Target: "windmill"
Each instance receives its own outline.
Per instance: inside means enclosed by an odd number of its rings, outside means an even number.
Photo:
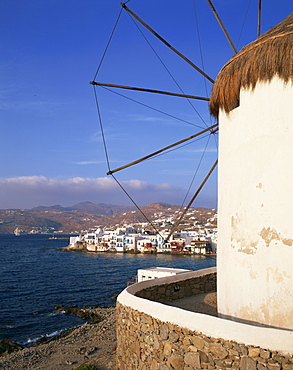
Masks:
[[[121,3],[121,9],[101,61],[94,78],[91,82],[95,89],[95,96],[99,114],[100,123],[107,160],[108,170],[107,175],[111,175],[119,185],[140,210],[140,208],[114,175],[120,171],[142,162],[161,155],[165,152],[169,152],[175,149],[175,147],[184,145],[188,142],[204,136],[216,136],[218,128],[217,122],[209,125],[205,123],[206,127],[199,130],[200,126],[190,122],[184,121],[190,124],[196,129],[196,133],[174,143],[166,146],[131,162],[131,163],[112,169],[110,163],[102,121],[97,92],[96,88],[114,89],[146,93],[163,96],[184,98],[188,100],[191,106],[193,100],[205,102],[209,102],[208,90],[206,90],[206,96],[202,96],[187,94],[181,89],[181,93],[157,89],[141,87],[112,83],[101,82],[96,80],[100,75],[100,68],[107,52],[121,16],[121,12],[127,13],[135,24],[137,28],[140,26],[153,36],[190,66],[207,81],[211,84],[215,81],[201,68],[199,67],[174,47],[130,9],[126,3]],[[215,158],[209,169],[198,184],[193,196],[188,195],[194,180],[194,176],[191,182],[189,189],[182,202],[183,210],[181,214],[178,218],[169,234],[167,240],[181,222],[189,208],[199,194],[217,166],[217,158]],[[237,53],[236,47],[233,43],[211,0],[206,0],[216,18],[234,54]],[[260,36],[261,24],[261,1],[258,0],[258,18],[257,35]],[[217,139],[215,139],[215,144],[217,147]]]

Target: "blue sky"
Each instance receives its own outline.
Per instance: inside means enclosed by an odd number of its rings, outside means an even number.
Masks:
[[[93,88],[89,83],[94,77],[113,27],[121,8],[119,0],[30,1],[2,0],[0,4],[0,67],[0,120],[1,124],[0,167],[0,208],[29,208],[39,205],[71,205],[84,201],[91,201],[95,203],[130,204],[128,199],[113,179],[105,174],[108,170],[105,157]],[[111,170],[193,134],[215,122],[210,119],[206,102],[192,100],[192,105],[185,99],[112,89],[116,94],[103,88],[96,88]],[[142,28],[144,34],[161,60],[154,53],[124,10],[95,81],[179,92],[181,88],[187,94],[208,96],[212,86],[197,72]],[[222,65],[234,55],[205,0],[186,0],[182,2],[166,0],[132,0],[126,4],[171,44],[195,63],[214,79]],[[217,139],[214,134],[169,153],[117,173],[116,177],[140,206],[159,201],[177,204],[182,204],[200,160],[201,164],[185,204],[190,198],[217,157]],[[213,0],[214,4],[238,50],[257,37],[257,0]],[[285,18],[293,9],[291,0],[263,1],[262,33]],[[216,208],[217,181],[215,172],[194,205]],[[206,147],[206,154],[201,162],[201,156]],[[246,22],[241,32],[246,13]]]

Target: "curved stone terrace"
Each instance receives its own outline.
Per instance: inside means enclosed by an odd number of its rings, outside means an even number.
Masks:
[[[128,287],[117,298],[117,361],[118,369],[165,370],[222,369],[257,370],[293,370],[293,331],[287,330],[254,326],[224,319],[217,317],[216,300],[216,267],[204,270],[189,272],[174,276],[141,282]]]

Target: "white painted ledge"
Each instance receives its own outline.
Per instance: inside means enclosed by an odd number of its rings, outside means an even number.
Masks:
[[[279,351],[285,354],[293,354],[293,331],[280,329],[260,327],[236,322],[229,320],[203,314],[197,313],[166,305],[135,296],[135,293],[152,286],[166,284],[216,272],[216,267],[203,270],[185,273],[169,277],[146,281],[132,285],[123,290],[116,300],[123,305],[151,316],[156,319],[173,324],[213,337],[259,347],[273,351]]]

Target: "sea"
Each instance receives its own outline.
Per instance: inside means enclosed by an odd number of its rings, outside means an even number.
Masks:
[[[214,267],[216,263],[215,257],[176,255],[171,255],[103,253],[88,253],[59,250],[69,244],[69,236],[58,236],[58,239],[50,239],[48,235],[28,235],[18,236],[5,234],[0,234],[0,339],[6,339],[25,346],[31,346],[39,339],[52,337],[70,329],[84,324],[84,320],[75,316],[61,313],[54,309],[55,305],[60,304],[67,306],[74,305],[90,307],[94,306],[105,307],[114,306],[118,294],[126,288],[127,284],[137,273],[137,269],[152,267],[182,268],[192,270]]]

